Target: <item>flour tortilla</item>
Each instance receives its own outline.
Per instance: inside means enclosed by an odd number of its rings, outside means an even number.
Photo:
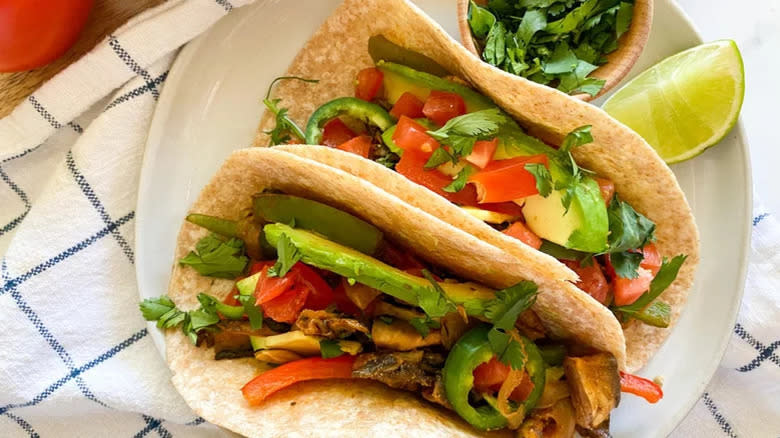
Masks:
[[[368,37],[380,35],[403,47],[428,56],[453,74],[469,82],[513,116],[532,134],[556,145],[572,130],[583,125],[592,125],[593,143],[575,149],[574,154],[579,164],[613,181],[620,197],[657,224],[657,247],[664,256],[687,254],[688,258],[676,280],[661,296],[672,308],[671,325],[667,329],[656,328],[634,321],[625,326],[628,370],[639,370],[659,348],[680,316],[699,261],[699,237],[691,210],[672,172],[649,145],[637,134],[598,108],[550,88],[507,73],[488,65],[470,53],[413,4],[405,0],[346,0],[310,39],[285,74],[320,79],[318,85],[289,81],[281,83],[274,92],[298,124],[304,126],[310,114],[328,100],[354,94],[354,78],[359,70],[373,64],[367,48]],[[301,146],[284,146],[284,150],[337,167],[367,180],[402,199],[467,232],[518,257],[531,267],[546,269],[548,281],[566,282],[576,279],[576,275],[556,260],[494,231],[441,198],[375,163],[336,150]],[[273,120],[267,113],[261,122],[255,144],[262,147],[268,144],[268,136],[262,133],[273,126]]]
[[[440,409],[416,396],[369,382],[313,382],[288,388],[257,407],[249,407],[239,389],[261,371],[258,362],[250,359],[215,361],[212,349],[194,347],[177,329],[166,332],[166,354],[173,376],[172,381],[187,403],[206,420],[248,436],[390,436],[402,431],[409,436],[479,436],[478,432],[450,412]],[[361,217],[382,229],[386,236],[429,262],[468,278],[496,288],[502,288],[530,278],[519,274],[525,268],[519,259],[403,201],[360,178],[332,167],[272,148],[251,148],[233,152],[203,191],[190,211],[238,220],[242,211],[251,207],[251,196],[264,189],[275,189],[327,203]],[[614,354],[622,364],[625,356],[623,335],[618,323],[604,307],[576,290],[555,289],[555,285],[542,285],[534,309],[550,332]],[[197,293],[205,291],[222,298],[229,293],[233,282],[200,276],[191,267],[174,266],[168,294],[181,309],[190,309],[198,307]],[[185,221],[178,236],[176,259],[183,258],[208,231]]]

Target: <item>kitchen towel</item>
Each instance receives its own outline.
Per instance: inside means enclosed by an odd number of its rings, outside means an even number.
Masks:
[[[134,273],[134,221],[137,185],[147,131],[157,101],[178,48],[237,7],[247,4],[252,0],[171,0],[138,16],[99,44],[92,52],[48,82],[0,122],[0,254],[5,254],[0,263],[0,383],[0,437],[118,436],[207,437],[226,434],[193,414],[170,384],[170,373],[156,350],[137,306],[139,300]],[[752,252],[745,298],[726,356],[707,390],[673,436],[701,436],[759,437],[780,435],[780,366],[779,351],[780,232],[774,218],[760,209],[755,214]]]

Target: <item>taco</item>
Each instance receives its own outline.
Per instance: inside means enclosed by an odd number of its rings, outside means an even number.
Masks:
[[[523,436],[546,436],[543,431],[571,437],[576,427],[583,433],[602,433],[608,430],[610,413],[619,401],[621,388],[656,402],[663,392],[654,383],[620,371],[624,345],[619,324],[598,303],[539,284],[517,273],[522,261],[346,172],[272,148],[251,148],[234,152],[200,194],[180,232],[168,295],[140,303],[144,316],[165,330],[166,354],[174,385],[189,405],[206,420],[248,436],[376,436],[381,433],[439,436],[471,436],[520,430]],[[578,310],[574,318],[566,309]]]
[[[698,234],[690,208],[672,172],[641,137],[599,109],[543,85],[504,73],[471,55],[414,5],[404,0],[346,1],[307,43],[285,75],[320,80],[316,83],[293,80],[278,83],[255,144],[304,143],[308,144],[278,146],[287,151],[352,173],[434,216],[526,261],[526,274],[542,269],[545,280],[574,285],[610,309],[625,327],[628,369],[640,369],[666,339],[684,306],[698,260]]]

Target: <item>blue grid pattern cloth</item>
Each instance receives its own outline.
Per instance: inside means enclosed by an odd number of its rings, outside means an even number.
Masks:
[[[176,50],[234,8],[252,0],[171,0],[137,17],[97,46],[92,52],[48,82],[0,123],[0,254],[5,254],[0,262],[0,437],[118,436],[220,436],[225,433],[193,414],[170,384],[170,373],[155,348],[137,308],[138,296],[134,272],[133,232],[137,185],[147,128]],[[766,212],[755,214],[753,249],[744,303],[726,357],[701,400],[675,432],[674,436],[744,437],[780,435],[780,340],[779,336],[780,232],[773,218]]]

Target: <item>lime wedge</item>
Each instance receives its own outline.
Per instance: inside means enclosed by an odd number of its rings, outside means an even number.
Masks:
[[[737,122],[744,96],[744,73],[743,62],[737,45],[732,40],[722,40],[697,46],[667,58],[642,73],[619,90],[604,103],[602,109],[640,134],[658,153],[669,164],[685,161],[698,155],[721,140]]]

